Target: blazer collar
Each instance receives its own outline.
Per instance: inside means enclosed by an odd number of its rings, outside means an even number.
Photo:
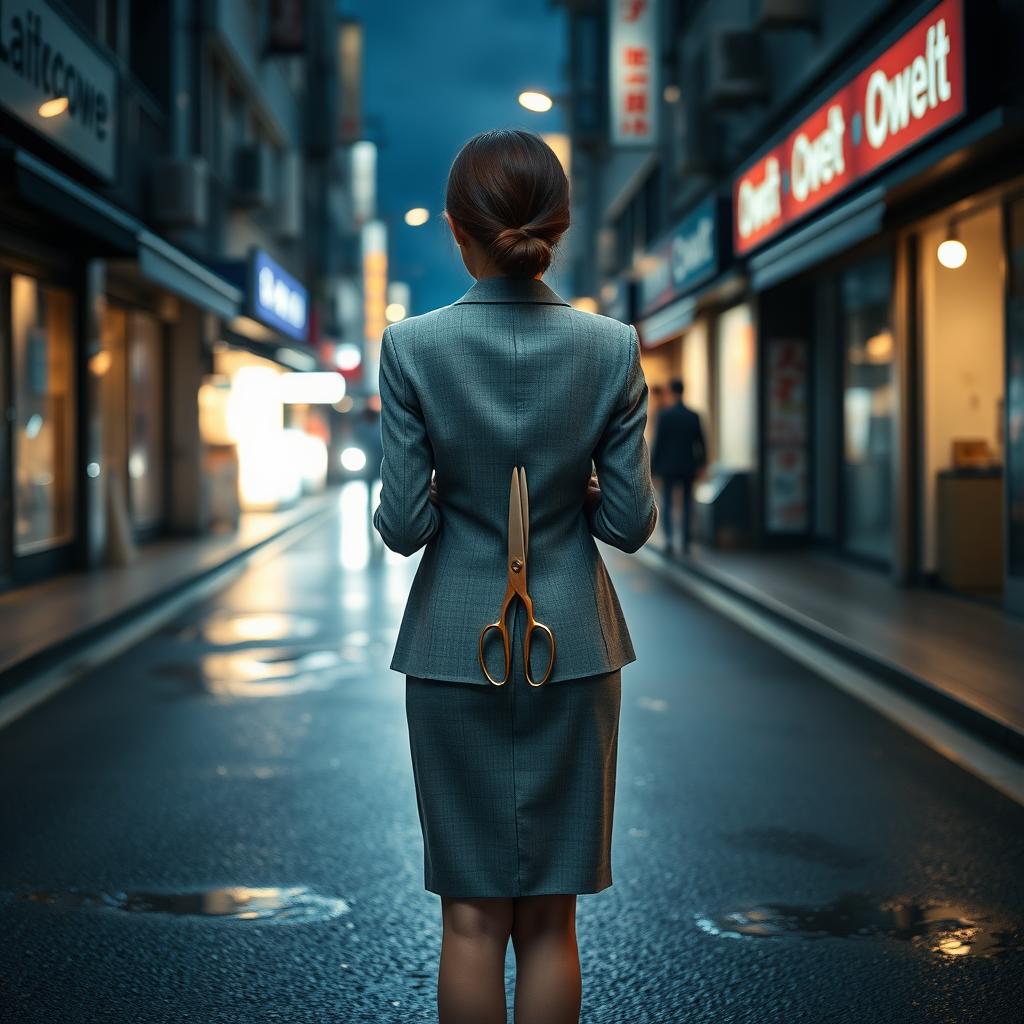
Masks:
[[[454,304],[468,304],[472,303],[487,304],[514,303],[530,303],[568,306],[569,304],[542,281],[533,279],[524,279],[505,277],[489,277],[477,281],[469,291]]]

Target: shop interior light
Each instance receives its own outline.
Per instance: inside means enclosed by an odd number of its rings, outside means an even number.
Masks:
[[[553,105],[553,99],[544,93],[533,91],[525,91],[519,95],[518,102],[524,107],[532,111],[541,113],[549,111]]]
[[[426,223],[431,215],[426,208],[413,208],[406,212],[404,219],[406,224],[412,226],[420,226]]]
[[[941,265],[950,269],[955,269],[963,266],[967,258],[967,250],[965,245],[960,241],[954,238],[948,238],[938,245],[937,257]]]
[[[92,374],[97,377],[102,377],[107,373],[112,364],[112,353],[108,350],[102,349],[90,358],[88,362],[89,369]]]
[[[891,361],[894,346],[892,333],[888,331],[884,331],[869,338],[865,343],[865,352],[868,362],[875,364],[884,364]]]
[[[362,355],[359,346],[352,343],[343,343],[337,346],[334,356],[334,362],[337,368],[345,372],[349,372],[358,368],[362,361]]]
[[[675,104],[681,99],[681,91],[678,85],[671,84],[666,86],[663,92],[664,101],[670,104]]]
[[[41,104],[38,111],[39,115],[44,118],[51,118],[57,116],[67,110],[69,103],[68,96],[51,99]]]
[[[337,371],[317,372],[284,373],[279,377],[281,400],[285,404],[320,404],[333,405],[344,397],[346,388],[344,379]]]
[[[580,296],[572,299],[570,305],[575,309],[595,314],[599,312],[599,306],[597,300],[589,296]]]
[[[404,319],[407,313],[405,306],[400,303],[394,302],[387,305],[385,311],[385,316],[389,323],[396,323]]]

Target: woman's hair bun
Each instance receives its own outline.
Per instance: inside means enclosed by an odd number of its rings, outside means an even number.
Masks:
[[[554,247],[569,226],[570,217],[568,181],[561,165],[554,153],[538,135],[526,130],[500,129],[476,136],[467,143],[456,157],[449,174],[446,192],[447,213],[484,248],[490,258],[508,277],[533,278],[547,270],[551,263]]]

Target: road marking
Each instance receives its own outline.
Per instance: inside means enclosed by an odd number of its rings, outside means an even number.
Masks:
[[[337,515],[337,508],[333,505],[286,529],[271,539],[235,559],[229,564],[206,575],[160,603],[156,607],[70,654],[59,662],[0,698],[0,729],[5,727],[68,686],[90,670],[122,653],[172,620],[184,609],[222,590],[249,569],[274,558]]]
[[[857,668],[795,630],[779,623],[775,618],[750,607],[747,603],[671,564],[652,552],[641,550],[635,555],[642,564],[680,586],[685,591],[828,681],[871,707],[942,755],[1020,804],[1024,805],[1024,765],[942,716],[896,691],[867,672]]]

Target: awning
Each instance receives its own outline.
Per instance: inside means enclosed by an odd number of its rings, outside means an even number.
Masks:
[[[884,188],[879,187],[872,189],[828,214],[819,218],[793,234],[748,260],[751,285],[756,292],[777,284],[879,232],[886,209]]]
[[[642,345],[648,349],[664,342],[677,335],[694,322],[697,305],[696,296],[689,296],[670,304],[642,321],[637,325]]]
[[[28,152],[9,145],[0,148],[0,171],[4,184],[25,200],[105,243],[121,254],[133,255],[137,258],[140,272],[147,279],[199,307],[226,319],[232,319],[240,312],[244,296],[240,290],[198,262],[147,229],[143,223]]]

